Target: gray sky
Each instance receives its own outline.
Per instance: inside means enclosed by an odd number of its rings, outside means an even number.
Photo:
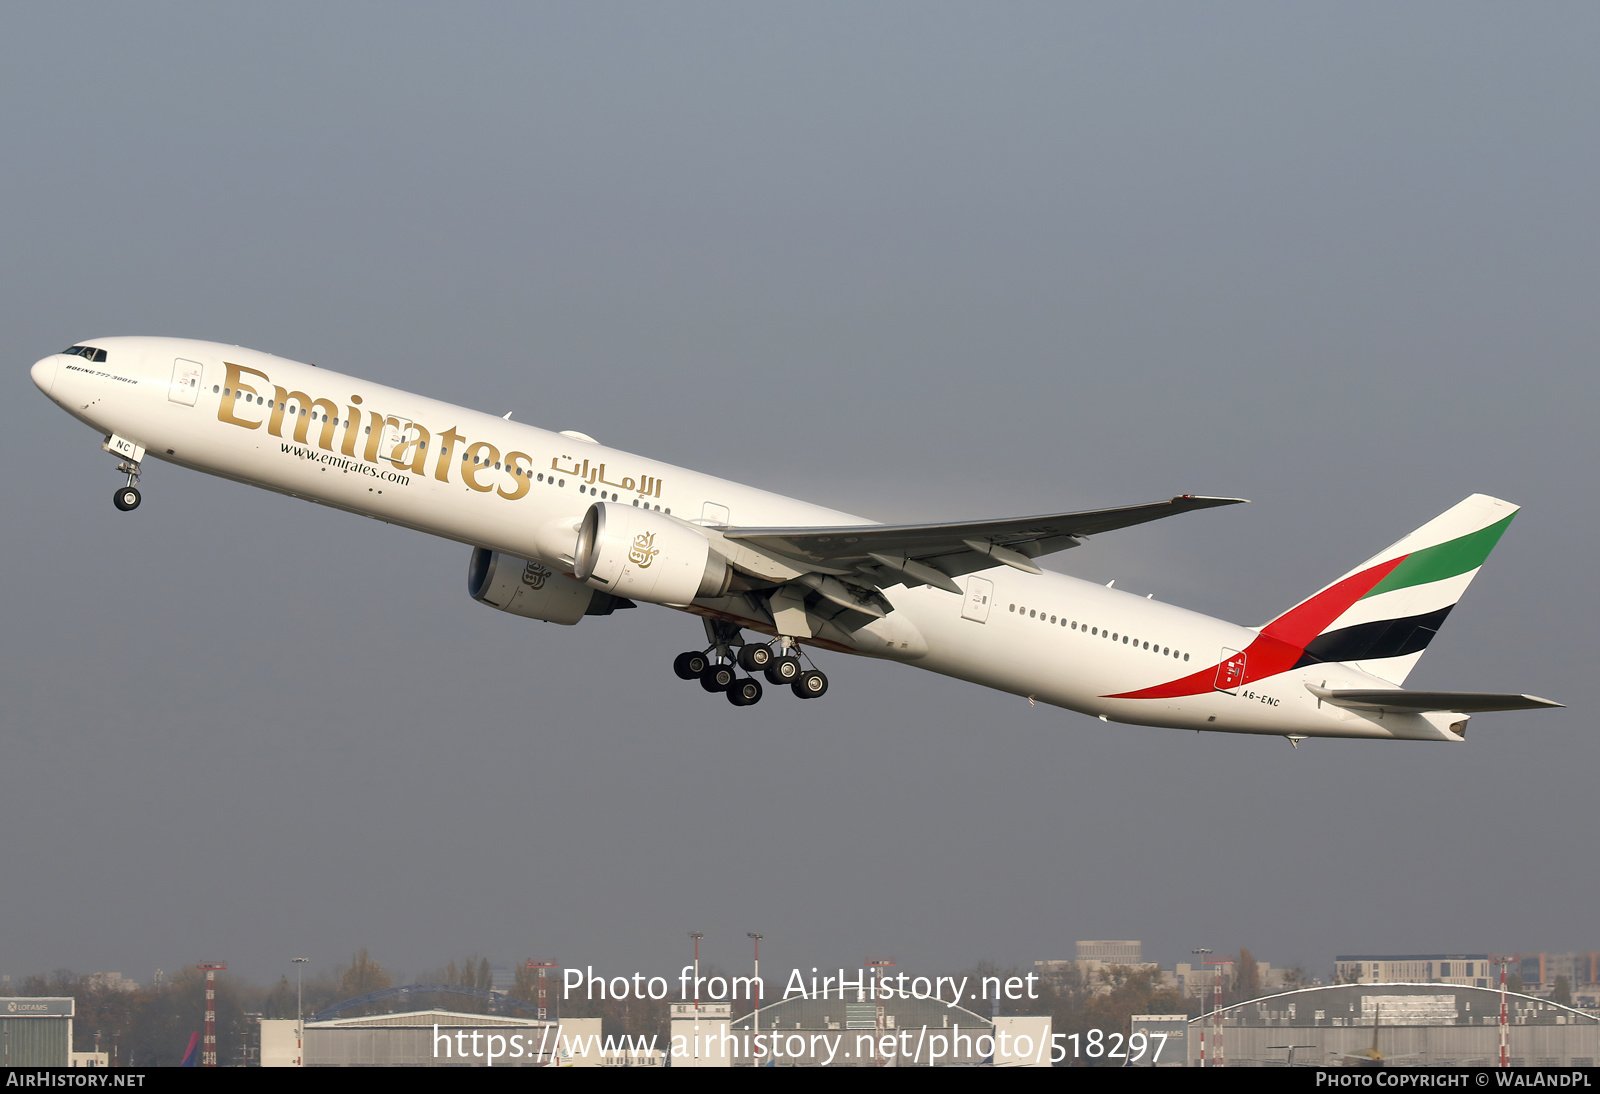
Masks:
[[[0,437],[4,627],[0,677],[0,972],[117,969],[137,978],[205,959],[272,980],[299,954],[328,969],[361,946],[404,975],[477,951],[505,964],[531,955],[620,973],[676,967],[698,928],[709,960],[742,968],[754,929],[774,967],[852,964],[882,953],[915,970],[1070,956],[1074,938],[1136,937],[1166,963],[1201,945],[1328,972],[1334,953],[1594,948],[1595,513],[1600,11],[1590,5],[1314,5],[10,5],[0,10],[0,392],[13,410]],[[902,667],[823,654],[829,697],[739,710],[671,676],[671,656],[702,641],[697,620],[655,607],[562,628],[492,613],[465,596],[466,548],[166,466],[151,466],[137,514],[113,511],[113,460],[28,382],[30,363],[75,341],[106,334],[164,334],[245,344],[891,521],[996,516],[1220,492],[1256,502],[1101,537],[1054,566],[1246,623],[1259,623],[1475,490],[1526,506],[1409,683],[1416,687],[1532,691],[1569,710],[1478,716],[1465,746],[1259,739],[1113,726]]]

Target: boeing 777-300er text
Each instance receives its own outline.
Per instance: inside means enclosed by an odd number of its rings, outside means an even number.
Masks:
[[[137,483],[146,456],[469,544],[468,592],[481,603],[513,614],[567,625],[646,601],[701,616],[707,645],[677,656],[676,674],[745,707],[763,698],[762,678],[805,698],[822,696],[828,678],[802,661],[807,647],[890,659],[1112,721],[1174,728],[1276,735],[1462,741],[1468,713],[1560,705],[1526,695],[1403,690],[1403,682],[1510,522],[1517,507],[1484,495],[1471,496],[1265,625],[1241,626],[1038,567],[1039,557],[1077,546],[1085,537],[1241,499],[1189,496],[1124,508],[956,523],[885,525],[631,454],[576,432],[551,432],[240,347],[190,340],[120,337],[89,340],[36,362],[31,378],[56,404],[100,434],[127,482],[114,495],[122,511],[139,507]]]

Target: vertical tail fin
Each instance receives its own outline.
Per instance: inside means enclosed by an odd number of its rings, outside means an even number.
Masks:
[[[1304,650],[1296,667],[1323,662],[1354,662],[1364,671],[1396,685],[1402,684],[1513,518],[1518,506],[1476,493],[1370,559],[1262,628],[1262,634]]]

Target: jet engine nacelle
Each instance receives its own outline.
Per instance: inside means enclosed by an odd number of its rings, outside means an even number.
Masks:
[[[474,548],[469,566],[469,593],[473,599],[502,611],[564,625],[574,625],[586,614],[608,614],[617,606],[631,606],[583,585],[539,562],[529,561],[480,548]]]
[[[573,562],[576,579],[613,595],[681,607],[702,596],[716,597],[726,593],[732,578],[732,567],[712,546],[710,539],[696,526],[655,511],[601,501],[591,506],[580,525]]]

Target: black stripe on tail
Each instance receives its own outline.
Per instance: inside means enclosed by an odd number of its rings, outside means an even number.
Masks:
[[[1402,656],[1425,650],[1454,605],[1430,613],[1397,619],[1375,621],[1321,634],[1307,645],[1295,668],[1319,663],[1370,660]]]

